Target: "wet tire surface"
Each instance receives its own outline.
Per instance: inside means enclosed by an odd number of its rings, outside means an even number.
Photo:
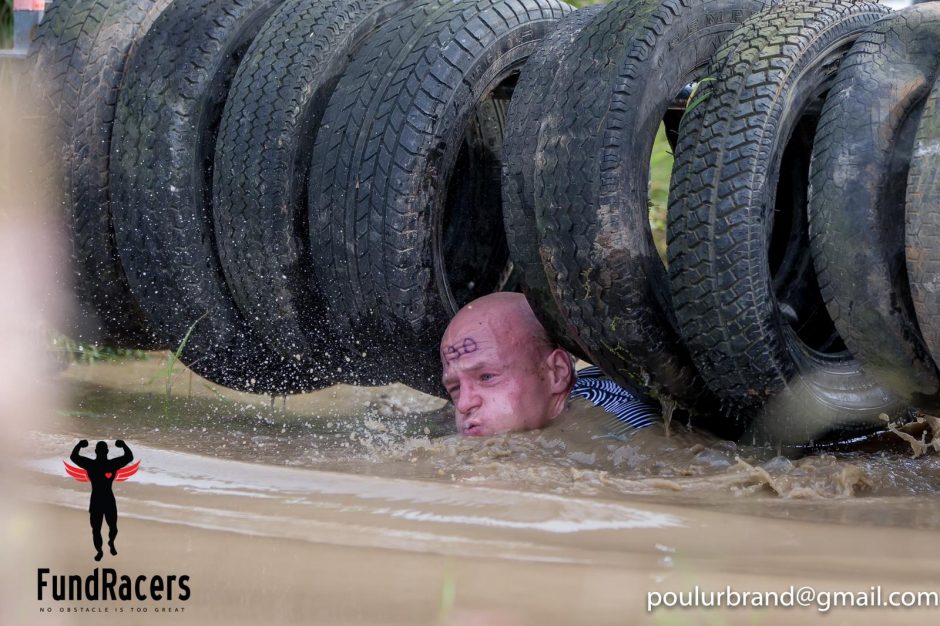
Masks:
[[[919,331],[909,291],[904,252],[905,192],[911,149],[924,101],[940,69],[940,5],[926,3],[891,15],[859,38],[845,59],[822,112],[813,153],[811,172],[810,217],[811,246],[822,292],[832,318],[846,345],[873,377],[918,408],[936,408],[940,402],[940,376]]]
[[[877,423],[879,414],[896,412],[896,400],[863,373],[860,365],[840,344],[825,313],[808,254],[805,196],[780,196],[777,187],[806,189],[811,141],[799,136],[802,124],[811,133],[816,113],[845,53],[860,34],[890,11],[874,3],[813,1],[781,5],[747,21],[717,53],[708,74],[715,80],[703,83],[681,127],[669,203],[669,267],[673,298],[682,334],[710,388],[727,402],[728,410],[737,422],[770,431],[772,438],[800,441],[814,438],[836,426]],[[787,283],[808,286],[816,302],[785,301],[795,294]],[[775,225],[783,228],[783,243],[774,269]],[[786,161],[790,143],[802,157]],[[748,424],[759,414],[760,422]]]
[[[525,65],[509,109],[504,149],[502,182],[504,223],[512,260],[519,268],[526,295],[534,311],[555,341],[568,350],[583,357],[587,351],[577,343],[578,328],[567,323],[556,302],[541,259],[538,222],[541,216],[536,214],[534,203],[534,173],[540,140],[540,123],[543,109],[551,105],[546,99],[562,61],[577,34],[602,11],[603,6],[592,6],[575,11],[564,18]]]
[[[52,168],[56,175],[54,199],[63,209],[69,234],[75,275],[73,281],[79,305],[91,316],[93,328],[78,332],[77,338],[91,342],[128,348],[151,349],[161,347],[150,330],[145,314],[130,289],[117,251],[111,222],[109,162],[114,112],[129,50],[145,33],[170,0],[58,0],[47,7],[30,48],[29,59],[33,81],[50,122]],[[82,319],[75,322],[84,327]]]
[[[447,322],[460,304],[498,288],[508,258],[500,211],[499,159],[506,105],[512,83],[524,62],[569,7],[555,0],[436,0],[417,3],[381,27],[355,56],[330,100],[315,143],[310,180],[309,224],[315,281],[324,289],[330,321],[363,341],[368,359],[412,386],[441,395],[438,343]]]
[[[336,326],[325,322],[319,288],[312,280],[307,220],[307,186],[313,143],[329,98],[349,61],[375,29],[405,7],[404,1],[372,0],[287,0],[277,9],[250,46],[235,75],[221,122],[214,169],[214,228],[221,264],[237,305],[254,332],[282,356],[314,364],[330,352],[338,361],[342,355],[352,353],[335,334]],[[369,382],[356,376],[367,372],[354,361],[343,365],[342,379],[348,382]]]
[[[936,82],[924,106],[913,148],[906,195],[906,261],[913,303],[920,332],[935,362],[940,358],[940,263],[940,161],[936,148],[940,143],[940,82]]]
[[[635,0],[610,4],[576,36],[545,99],[534,185],[534,206],[540,230],[540,251],[548,280],[563,314],[595,364],[637,395],[653,394],[703,415],[713,415],[718,410],[676,332],[664,268],[653,243],[648,214],[649,157],[658,128],[675,97],[689,83],[701,77],[710,56],[741,22],[770,3],[742,1]]]
[[[200,0],[193,2],[176,2],[159,17],[132,59],[117,110],[111,164],[114,221],[119,250],[131,285],[160,337],[175,349],[182,346],[181,360],[195,372],[215,382],[236,389],[261,393],[285,393],[322,387],[329,383],[329,371],[309,371],[267,349],[238,312],[224,279],[215,249],[211,218],[212,170],[215,136],[229,86],[239,59],[276,5],[278,0]]]

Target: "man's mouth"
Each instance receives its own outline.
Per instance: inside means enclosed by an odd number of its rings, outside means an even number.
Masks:
[[[463,435],[472,436],[483,436],[483,429],[481,424],[476,420],[466,422],[463,426]]]

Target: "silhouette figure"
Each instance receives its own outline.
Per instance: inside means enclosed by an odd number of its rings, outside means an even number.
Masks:
[[[136,466],[119,471],[133,461],[133,453],[123,440],[116,440],[115,446],[124,450],[123,456],[108,460],[108,445],[103,440],[97,443],[95,449],[96,457],[92,459],[80,455],[79,451],[90,444],[85,440],[81,440],[73,449],[70,459],[74,464],[83,469],[92,486],[89,508],[90,521],[93,532],[93,541],[97,552],[94,560],[100,561],[103,555],[101,529],[103,519],[107,520],[109,528],[109,546],[112,556],[117,554],[114,541],[118,532],[117,523],[117,506],[112,490],[112,484],[115,479],[124,480],[136,470]],[[71,471],[66,463],[66,468],[69,474],[81,481],[83,477],[79,476],[77,471]]]

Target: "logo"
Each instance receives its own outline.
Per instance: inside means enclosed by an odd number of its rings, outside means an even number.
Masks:
[[[96,568],[89,574],[72,573],[64,574],[52,572],[51,568],[42,567],[37,569],[37,601],[42,602],[48,600],[61,603],[90,602],[96,604],[110,602],[163,602],[186,601],[191,597],[189,574],[122,574],[112,568]],[[80,454],[82,450],[90,445],[84,438],[75,445],[68,461],[63,461],[67,475],[82,483],[90,483],[91,491],[88,509],[96,561],[103,559],[102,524],[108,522],[108,544],[111,555],[118,555],[115,543],[118,532],[118,511],[113,489],[113,483],[126,481],[138,471],[141,461],[134,462],[134,454],[123,440],[114,441],[114,446],[123,451],[120,456],[109,458],[109,445],[103,441],[96,443],[94,458]],[[58,613],[85,612],[125,612],[125,607],[121,604],[115,606],[58,606]],[[128,607],[132,612],[183,612],[186,608],[178,606],[135,606]],[[52,606],[40,606],[40,613],[54,613]]]
[[[109,539],[108,543],[111,555],[117,555],[115,541],[118,531],[117,521],[118,517],[116,501],[112,489],[113,481],[125,481],[137,471],[140,462],[130,465],[134,458],[133,453],[123,440],[117,440],[114,445],[124,451],[120,457],[108,459],[109,448],[106,442],[100,440],[95,447],[95,458],[89,458],[81,455],[80,451],[89,445],[88,441],[83,439],[76,444],[69,458],[75,466],[64,461],[66,472],[80,482],[90,482],[92,486],[89,507],[90,521],[93,537],[93,543],[96,550],[95,561],[100,561],[103,557],[101,528],[103,521],[107,521],[109,529]]]

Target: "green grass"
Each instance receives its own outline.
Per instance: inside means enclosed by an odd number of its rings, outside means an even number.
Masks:
[[[172,391],[174,376],[174,369],[176,362],[180,361],[180,358],[196,325],[204,319],[208,314],[208,312],[204,314],[191,325],[176,350],[168,353],[166,364],[164,370],[165,378],[164,413],[165,418],[169,418],[169,408],[172,396]]]
[[[0,0],[0,49],[11,48],[13,41],[13,0]]]
[[[438,626],[448,626],[452,621],[452,615],[456,599],[457,588],[454,562],[452,558],[447,558],[444,563],[444,569],[442,578],[440,598],[440,606],[438,614]]]
[[[67,336],[56,333],[51,336],[50,341],[51,350],[59,354],[64,361],[86,364],[102,361],[112,361],[128,359],[139,360],[144,360],[148,358],[148,353],[144,351],[100,346],[76,341]]]
[[[10,201],[17,186],[17,174],[22,168],[16,167],[19,148],[18,144],[20,133],[14,132],[15,128],[13,125],[19,116],[19,108],[16,104],[23,82],[20,77],[22,61],[0,58],[0,215],[11,209]]]
[[[673,155],[665,135],[665,127],[661,125],[655,141],[650,164],[650,186],[649,195],[650,211],[649,218],[654,242],[661,257],[665,260],[666,248],[666,226],[668,197],[670,180],[673,163]]]

